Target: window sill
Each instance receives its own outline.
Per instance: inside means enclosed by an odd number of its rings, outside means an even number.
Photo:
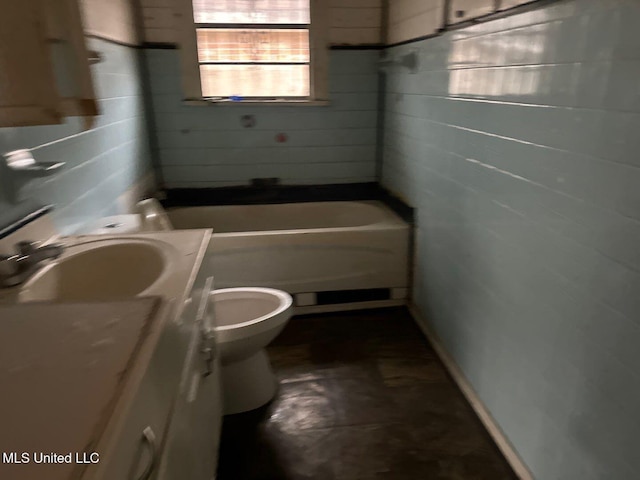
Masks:
[[[220,106],[253,106],[297,106],[302,107],[325,106],[329,106],[330,104],[329,100],[254,100],[240,101],[220,100],[198,99],[186,99],[182,101],[184,105],[193,106],[211,106],[215,107]]]

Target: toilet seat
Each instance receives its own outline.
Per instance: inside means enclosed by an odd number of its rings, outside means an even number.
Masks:
[[[277,391],[277,382],[270,365],[265,348],[281,331],[291,316],[293,301],[288,293],[276,289],[256,287],[242,287],[213,290],[210,295],[215,319],[216,342],[219,347],[222,369],[224,415],[244,412],[258,408],[271,400]]]
[[[212,296],[216,318],[216,331],[219,342],[236,340],[254,334],[269,330],[284,321],[288,320],[293,301],[291,296],[287,293],[276,289],[256,287],[240,287],[214,290]]]

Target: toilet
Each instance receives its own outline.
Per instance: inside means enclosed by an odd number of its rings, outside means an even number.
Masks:
[[[287,293],[276,289],[255,287],[243,287],[213,290],[210,296],[216,321],[216,340],[219,348],[222,367],[223,401],[225,415],[250,411],[265,405],[275,396],[277,389],[277,381],[271,367],[265,348],[282,330],[291,316],[292,306],[292,297]]]
[[[270,288],[252,287],[241,287],[212,290],[209,299],[214,312],[216,339],[221,361],[224,414],[228,415],[253,410],[267,403],[275,396],[277,389],[277,381],[271,367],[265,348],[282,330],[292,315],[292,297],[286,292]],[[138,214],[121,215],[100,219],[87,230],[91,234],[124,234],[155,231],[165,231],[173,229],[166,214],[156,199],[142,200],[138,205]]]

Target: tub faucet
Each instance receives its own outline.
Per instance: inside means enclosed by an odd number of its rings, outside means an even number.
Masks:
[[[11,255],[0,255],[0,287],[5,288],[13,287],[22,284],[27,280],[41,267],[41,263],[45,260],[58,258],[64,252],[64,247],[60,244],[51,244],[39,247],[37,242],[27,241],[23,241],[16,244],[17,254]]]

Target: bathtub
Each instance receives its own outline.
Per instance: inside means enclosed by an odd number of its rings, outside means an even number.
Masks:
[[[213,275],[216,288],[244,286],[261,286],[282,289],[294,295],[298,313],[330,311],[404,304],[408,288],[409,225],[383,204],[375,201],[358,202],[325,202],[238,206],[204,206],[171,208],[167,212],[170,221],[175,229],[212,228],[213,233],[207,257]]]

